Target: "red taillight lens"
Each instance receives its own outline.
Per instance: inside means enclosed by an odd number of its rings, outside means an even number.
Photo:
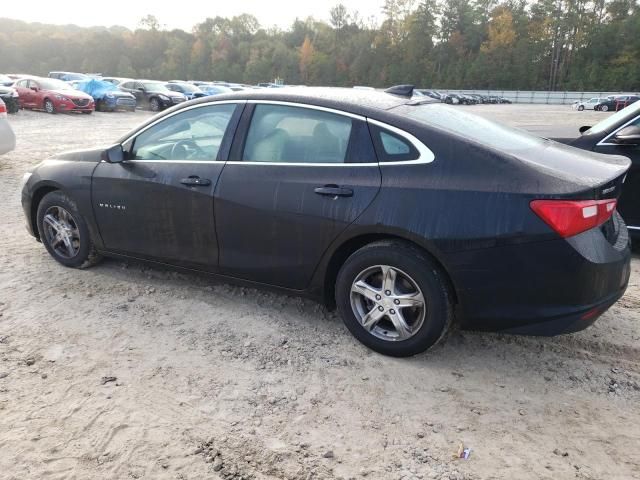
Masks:
[[[4,103],[5,102],[0,102],[0,117],[3,117],[7,115],[7,111],[6,106]]]
[[[557,233],[564,238],[575,235],[603,224],[611,217],[616,207],[617,199],[608,199],[606,200],[587,200],[581,201],[559,200],[535,200],[530,203],[531,209]]]

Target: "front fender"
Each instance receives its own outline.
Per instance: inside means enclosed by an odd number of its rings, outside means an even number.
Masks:
[[[92,203],[91,186],[93,172],[97,166],[97,162],[88,162],[54,159],[49,159],[40,164],[34,171],[22,190],[22,203],[27,219],[28,228],[37,238],[38,232],[36,221],[37,208],[44,195],[53,190],[60,190],[74,200],[80,213],[86,221],[93,241],[98,249],[102,248],[102,241],[95,220]]]

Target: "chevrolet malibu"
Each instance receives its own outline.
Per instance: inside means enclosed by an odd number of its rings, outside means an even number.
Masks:
[[[337,309],[350,332],[365,345],[384,354],[406,357],[425,350],[441,339],[455,318],[463,328],[549,335],[578,331],[588,326],[624,294],[630,274],[630,241],[616,204],[630,162],[627,158],[583,151],[502,126],[423,97],[411,98],[412,88],[403,85],[383,92],[320,88],[255,90],[200,99],[167,109],[107,147],[61,154],[44,161],[25,177],[22,200],[28,228],[55,260],[68,267],[83,268],[93,265],[103,256],[138,259],[213,274],[244,284],[273,287],[318,299]]]

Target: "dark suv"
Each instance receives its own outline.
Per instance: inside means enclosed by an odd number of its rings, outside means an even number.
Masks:
[[[160,81],[146,80],[132,80],[123,82],[119,86],[120,90],[131,93],[136,97],[137,105],[141,108],[147,108],[153,111],[160,111],[182,102],[186,101],[186,97],[181,93],[172,91],[167,88],[165,83]]]

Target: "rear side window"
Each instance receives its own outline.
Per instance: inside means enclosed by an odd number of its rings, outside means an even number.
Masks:
[[[369,124],[375,148],[380,162],[410,161],[419,159],[419,153],[412,143],[398,134],[374,125]]]
[[[245,161],[262,162],[307,163],[345,163],[352,129],[352,119],[345,116],[309,108],[264,104],[260,104],[255,107],[245,144],[242,159]]]

